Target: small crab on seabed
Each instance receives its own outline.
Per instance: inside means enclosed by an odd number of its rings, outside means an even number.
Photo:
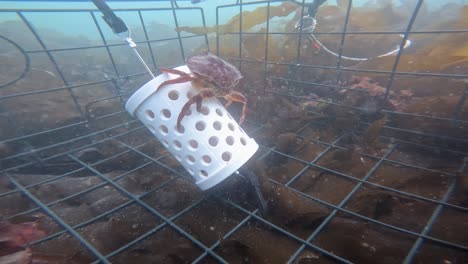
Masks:
[[[228,108],[233,102],[238,102],[243,104],[242,112],[239,123],[242,124],[246,117],[247,107],[247,98],[239,92],[233,90],[238,83],[242,76],[238,69],[233,65],[217,56],[209,52],[204,54],[192,56],[186,59],[187,66],[190,70],[190,74],[175,69],[161,68],[160,70],[165,73],[169,73],[181,76],[180,77],[162,82],[157,89],[169,84],[181,83],[191,81],[193,86],[199,90],[198,94],[191,97],[183,107],[177,119],[177,128],[180,128],[182,119],[189,111],[190,106],[195,103],[198,112],[201,112],[202,101],[204,98],[217,97],[223,97],[227,102],[224,108]]]

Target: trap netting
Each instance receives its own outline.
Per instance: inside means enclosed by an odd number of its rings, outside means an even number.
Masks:
[[[259,144],[259,149],[242,170],[208,191],[202,191],[177,158],[165,149],[176,141],[160,143],[144,123],[128,114],[124,106],[130,96],[152,78],[125,43],[114,35],[96,8],[50,9],[1,8],[0,37],[1,70],[0,75],[0,169],[1,261],[60,263],[310,263],[466,263],[468,259],[468,241],[465,234],[468,227],[468,130],[467,83],[468,7],[456,0],[439,7],[420,1],[380,1],[361,6],[356,1],[316,4],[324,1],[234,1],[217,6],[218,1],[205,1],[203,8],[188,1],[157,1],[152,8],[114,8],[115,13],[127,23],[140,53],[156,76],[161,68],[173,68],[184,65],[187,57],[208,51],[234,64],[244,77],[235,89],[248,98],[247,118],[241,129]],[[235,121],[241,116],[242,105],[233,103],[229,109]],[[190,162],[207,162],[204,158],[194,157]],[[190,110],[196,114],[196,104]]]

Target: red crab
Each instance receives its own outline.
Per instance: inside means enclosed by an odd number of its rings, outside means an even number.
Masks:
[[[181,122],[183,118],[189,110],[190,106],[195,103],[198,112],[201,112],[201,106],[203,98],[216,97],[224,97],[227,101],[225,108],[227,108],[234,102],[238,102],[243,104],[242,114],[240,118],[239,124],[242,124],[245,119],[247,110],[247,98],[242,94],[232,89],[238,84],[242,76],[238,69],[233,65],[213,54],[209,52],[201,55],[192,56],[186,59],[186,63],[191,72],[187,73],[178,70],[165,68],[159,69],[163,72],[179,75],[180,77],[170,80],[165,81],[159,85],[158,89],[166,85],[191,81],[193,86],[199,89],[199,93],[192,97],[183,107],[177,119],[177,128],[180,128]]]

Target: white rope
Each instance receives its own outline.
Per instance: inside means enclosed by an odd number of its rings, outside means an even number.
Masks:
[[[317,20],[312,17],[307,15],[300,20],[296,23],[295,27],[298,31],[302,26],[302,32],[310,33],[308,36],[309,40],[316,43],[323,49],[328,53],[336,57],[340,57],[340,55],[334,52],[329,49],[321,42],[320,42],[312,32],[314,31],[317,25]],[[393,55],[397,54],[400,50],[400,46],[397,46],[396,49],[384,54],[379,55],[375,57],[364,58],[354,57],[350,57],[342,55],[341,54],[341,58],[346,60],[361,61],[365,61],[373,58],[384,57]],[[403,46],[403,50],[411,45],[411,40],[407,39]],[[404,35],[399,35],[403,39]]]

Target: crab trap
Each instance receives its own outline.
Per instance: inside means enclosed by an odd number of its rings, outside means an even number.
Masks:
[[[322,0],[266,1],[241,0],[223,1],[141,1],[128,8],[118,1],[96,0],[92,2],[55,2],[51,7],[6,3],[0,7],[0,263],[445,263],[468,263],[468,47],[468,5],[463,1],[326,1]]]

